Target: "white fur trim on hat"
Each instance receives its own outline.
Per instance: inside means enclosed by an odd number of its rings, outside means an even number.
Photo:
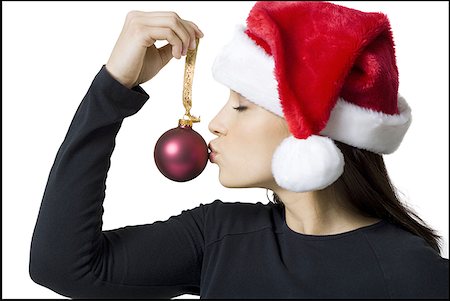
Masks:
[[[272,172],[277,183],[281,187],[290,191],[297,192],[302,192],[318,190],[325,188],[337,180],[343,172],[344,168],[344,157],[339,149],[330,138],[315,135],[311,135],[306,139],[298,139],[293,136],[284,139],[274,153],[272,160]]]
[[[398,103],[399,115],[391,115],[359,107],[340,98],[333,109],[329,119],[325,128],[321,131],[321,135],[327,136],[350,145],[377,153],[384,154],[388,154],[394,152],[399,146],[412,121],[411,114],[411,110],[404,98],[398,94]]]
[[[273,58],[269,55],[251,39],[247,36],[244,25],[237,25],[233,39],[225,46],[215,59],[212,69],[214,79],[240,94],[249,100],[262,107],[282,117],[284,116],[282,110],[278,94],[278,84],[274,72],[275,67]]]
[[[231,42],[226,45],[215,59],[212,69],[213,77],[219,82],[239,93],[247,99],[279,116],[284,118],[278,91],[278,85],[274,73],[274,60],[245,33],[245,26],[238,24]],[[331,113],[326,126],[319,134],[353,146],[359,148],[382,154],[388,154],[394,152],[399,146],[411,123],[411,110],[404,98],[399,95],[398,100],[399,115],[390,115],[360,107],[339,98]]]

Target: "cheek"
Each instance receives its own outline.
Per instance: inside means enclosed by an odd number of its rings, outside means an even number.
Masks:
[[[271,138],[269,137],[265,137],[262,135],[258,135],[253,132],[253,134],[249,133],[249,136],[246,137],[246,139],[243,139],[243,159],[248,163],[246,164],[251,164],[253,169],[261,171],[267,169],[270,165],[273,152],[271,151],[270,142],[266,140]]]
[[[249,182],[258,182],[267,181],[272,178],[271,163],[273,154],[276,148],[283,138],[280,136],[280,132],[275,128],[269,128],[265,122],[262,123],[252,122],[253,126],[247,126],[239,129],[236,133],[236,143],[233,143],[233,171],[243,180]]]
[[[267,118],[265,119],[257,119],[256,121],[252,122],[253,126],[244,128],[241,132],[240,139],[242,141],[243,149],[245,149],[246,155],[249,160],[253,158],[259,160],[258,164],[265,165],[269,165],[270,167],[272,157],[274,152],[283,139],[287,137],[288,133],[280,125],[275,118],[271,119]]]

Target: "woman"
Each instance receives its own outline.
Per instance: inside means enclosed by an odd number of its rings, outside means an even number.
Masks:
[[[381,154],[395,151],[411,123],[410,109],[404,99],[397,95],[398,79],[392,37],[387,18],[382,14],[365,13],[328,3],[282,3],[260,2],[250,11],[246,28],[238,28],[235,37],[218,56],[213,67],[214,77],[230,88],[230,98],[208,127],[218,137],[210,142],[211,160],[220,167],[219,181],[226,187],[261,187],[274,191],[275,203],[264,204],[224,203],[219,200],[188,210],[163,222],[102,231],[102,219],[106,177],[117,134],[124,119],[138,112],[149,97],[139,85],[151,79],[174,57],[180,59],[203,35],[197,26],[172,12],[130,12],[108,62],[100,70],[80,105],[57,155],[50,173],[32,240],[29,275],[37,283],[71,298],[168,298],[187,293],[199,295],[203,298],[448,298],[448,261],[439,255],[438,235],[398,200],[388,178]],[[155,40],[167,40],[169,44],[157,50]]]

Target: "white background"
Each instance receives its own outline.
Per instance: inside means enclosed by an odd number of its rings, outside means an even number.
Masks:
[[[228,89],[215,82],[211,75],[211,65],[216,54],[231,37],[236,23],[243,23],[254,2],[29,2],[2,2],[3,88],[2,114],[3,130],[3,190],[3,250],[3,298],[61,298],[62,296],[32,282],[28,273],[30,242],[48,175],[58,149],[64,138],[74,113],[96,74],[107,61],[120,32],[127,12],[131,10],[154,11],[175,11],[183,18],[195,22],[205,34],[199,45],[193,89],[193,115],[202,116],[202,122],[193,126],[208,142],[215,137],[206,129],[209,122],[227,100]],[[448,258],[448,157],[449,153],[448,112],[449,101],[448,84],[448,2],[334,2],[365,11],[383,11],[390,18],[393,31],[400,78],[400,92],[412,106],[413,122],[400,148],[393,154],[384,157],[393,182],[411,207],[444,238],[443,256]],[[158,172],[153,159],[154,144],[165,131],[177,126],[177,122],[184,112],[181,99],[184,59],[174,59],[152,80],[141,86],[150,94],[150,99],[137,114],[125,119],[117,138],[108,178],[103,220],[105,230],[163,220],[202,203],[209,203],[218,198],[225,202],[268,202],[265,189],[228,189],[221,186],[218,180],[218,167],[209,163],[203,173],[195,180],[185,183],[170,182]]]

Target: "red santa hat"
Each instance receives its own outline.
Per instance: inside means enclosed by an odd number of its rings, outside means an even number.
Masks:
[[[339,178],[344,169],[344,157],[333,141],[337,140],[352,146],[381,154],[390,154],[398,148],[411,122],[411,111],[404,98],[397,93],[399,85],[393,38],[388,17],[382,13],[364,12],[326,2],[309,2],[257,2],[249,13],[246,26],[237,26],[235,35],[216,58],[212,70],[215,79],[255,103],[284,118],[288,125],[291,136],[282,141],[274,153],[272,160],[272,172],[278,185],[290,191],[301,192],[323,189]]]

